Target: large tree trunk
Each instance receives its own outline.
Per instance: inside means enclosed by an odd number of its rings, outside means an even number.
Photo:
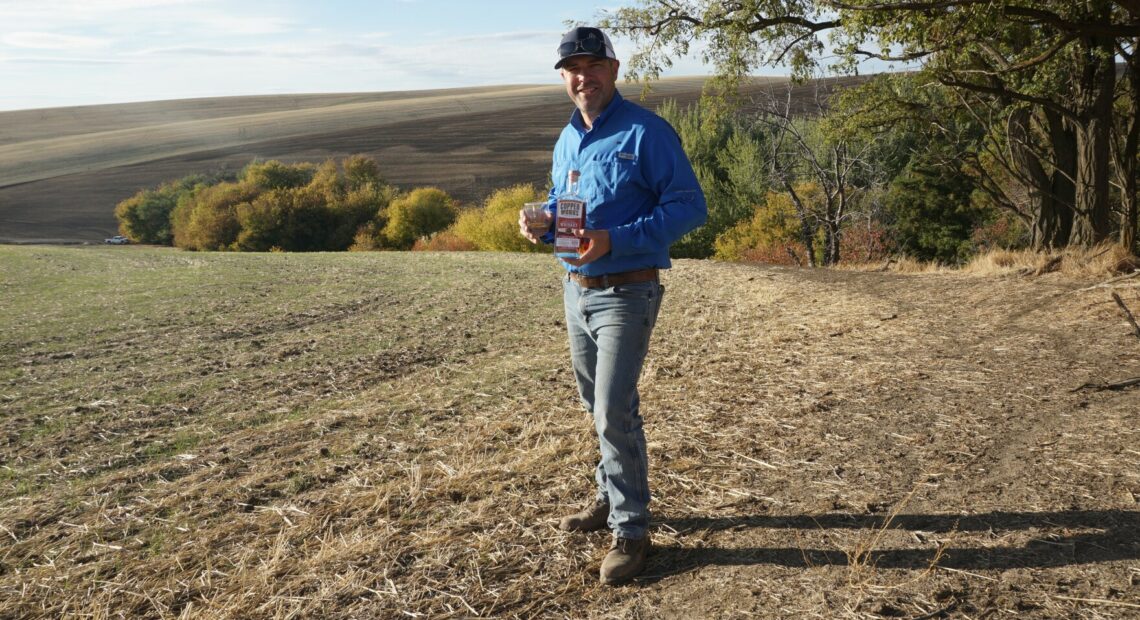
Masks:
[[[1007,139],[1009,144],[1012,166],[1016,168],[1025,186],[1029,202],[1024,212],[1030,217],[1031,247],[1036,250],[1053,249],[1065,246],[1068,242],[1073,220],[1073,191],[1072,176],[1075,172],[1075,145],[1071,134],[1059,120],[1059,115],[1052,114],[1048,124],[1049,142],[1056,155],[1052,173],[1048,172],[1041,161],[1040,148],[1034,144],[1030,127],[1032,112],[1029,108],[1019,108],[1010,115],[1007,125]]]
[[[828,221],[824,223],[825,234],[823,262],[824,266],[833,266],[838,264],[840,259],[840,251],[839,247],[840,241],[840,231],[837,223],[832,221]]]
[[[1077,99],[1079,124],[1075,129],[1077,140],[1077,161],[1075,212],[1076,216],[1069,244],[1087,247],[1107,239],[1111,231],[1109,191],[1111,152],[1111,129],[1113,94],[1115,83],[1114,47],[1111,39],[1086,37],[1084,47],[1085,67],[1080,81]]]
[[[1053,153],[1053,168],[1050,175],[1049,191],[1056,219],[1055,238],[1050,248],[1059,248],[1067,245],[1074,223],[1075,215],[1077,156],[1076,137],[1073,131],[1067,128],[1064,119],[1060,113],[1046,109],[1044,113],[1049,133],[1049,138]]]

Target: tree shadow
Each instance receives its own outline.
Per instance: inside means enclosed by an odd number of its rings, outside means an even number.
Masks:
[[[1140,559],[1140,511],[1105,510],[1099,511],[1017,512],[993,512],[975,515],[906,514],[894,515],[858,515],[831,513],[818,515],[666,518],[658,522],[683,536],[692,533],[756,528],[822,530],[834,529],[905,530],[916,533],[989,532],[997,533],[1018,530],[1087,530],[1073,535],[1050,534],[1020,547],[938,547],[931,542],[925,548],[903,549],[870,549],[859,562],[882,569],[926,569],[932,565],[961,570],[999,570],[1015,568],[1047,568],[1115,561]],[[744,548],[655,546],[644,579],[652,580],[712,565],[752,565],[767,564],[798,568],[818,566],[845,566],[851,563],[849,555],[838,549],[756,547]]]

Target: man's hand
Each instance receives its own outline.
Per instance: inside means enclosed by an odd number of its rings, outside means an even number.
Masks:
[[[562,259],[567,263],[574,266],[581,266],[596,261],[609,253],[611,249],[611,245],[610,236],[608,230],[582,230],[580,229],[575,231],[575,235],[580,238],[588,239],[590,243],[586,251],[576,259]]]

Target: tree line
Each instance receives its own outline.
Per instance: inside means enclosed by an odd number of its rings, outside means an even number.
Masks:
[[[494,191],[480,207],[463,207],[441,188],[424,187],[405,192],[385,181],[375,160],[363,155],[352,155],[339,161],[331,159],[319,164],[304,162],[290,164],[275,160],[251,162],[237,174],[195,174],[139,192],[115,206],[120,232],[136,243],[174,246],[191,251],[348,251],[433,249],[442,250],[539,251],[517,233],[517,214],[523,203],[543,199],[547,194],[531,185],[518,185]]]
[[[944,181],[961,172],[991,203],[1026,226],[1028,247],[1043,250],[1072,246],[1086,247],[1112,239],[1135,253],[1137,224],[1137,160],[1140,143],[1140,57],[1140,1],[1127,0],[750,0],[741,2],[642,0],[636,5],[602,15],[601,26],[632,37],[638,48],[626,64],[627,76],[651,79],[699,42],[705,46],[704,57],[716,67],[717,78],[709,94],[729,107],[741,104],[734,96],[750,74],[764,66],[788,66],[798,80],[828,72],[853,74],[864,60],[904,64],[914,72],[876,81],[860,89],[844,123],[852,135],[891,135],[901,126],[905,133],[938,133],[939,150],[919,155],[925,160],[912,170],[941,168]],[[839,145],[826,162],[831,189],[822,188],[830,204],[814,221],[829,236],[824,263],[834,258],[836,224],[846,211],[839,177],[859,173],[855,161],[862,152]],[[795,183],[823,173],[777,157],[770,174],[800,211]],[[790,144],[801,142],[792,126],[780,138]]]
[[[121,232],[134,242],[176,246],[188,250],[261,251],[341,251],[351,249],[411,249],[417,239],[452,225],[459,213],[452,198],[437,188],[420,188],[404,194],[382,179],[378,164],[372,158],[356,155],[338,161],[330,159],[318,165],[310,163],[286,164],[276,160],[251,162],[233,179],[220,175],[193,175],[140,192],[116,205],[115,213]]]
[[[997,207],[962,163],[955,168],[945,165],[953,146],[937,132],[905,131],[902,126],[876,135],[843,123],[859,98],[854,91],[824,92],[794,110],[774,93],[728,115],[711,99],[683,108],[668,101],[657,111],[676,128],[705,192],[709,207],[708,223],[680,240],[672,249],[673,256],[808,265],[834,265],[841,260],[867,262],[901,253],[920,259],[952,264],[966,262],[977,250],[1025,246],[1029,229]],[[498,189],[477,206],[462,206],[444,191],[429,187],[403,192],[385,181],[375,160],[360,154],[318,164],[253,161],[232,178],[221,175],[193,175],[139,192],[115,207],[121,232],[136,242],[207,251],[477,250],[490,251],[548,251],[525,241],[517,232],[517,213],[525,202],[545,199],[546,189],[524,184]]]

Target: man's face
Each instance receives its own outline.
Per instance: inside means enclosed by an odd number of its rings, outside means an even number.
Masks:
[[[568,59],[559,70],[566,85],[568,95],[588,122],[599,116],[612,99],[616,90],[616,81],[619,69],[619,61],[584,55]]]

